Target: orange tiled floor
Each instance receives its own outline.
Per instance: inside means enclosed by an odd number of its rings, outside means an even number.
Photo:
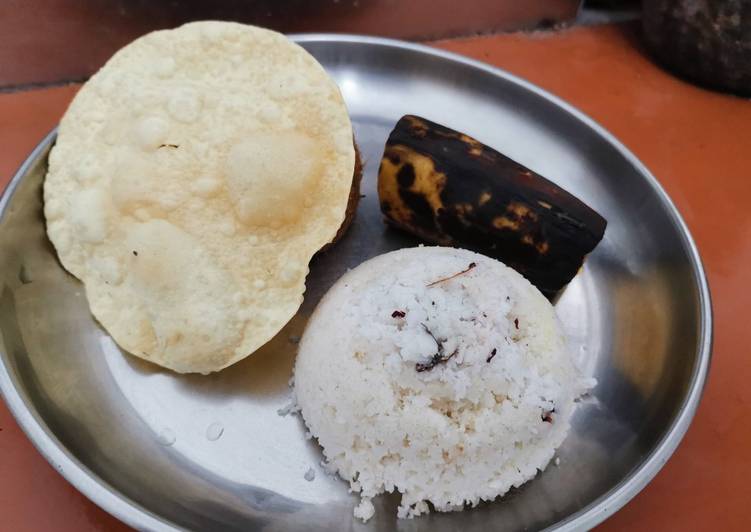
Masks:
[[[494,64],[526,78],[579,107],[621,139],[657,176],[682,212],[698,244],[710,279],[715,315],[715,348],[709,382],[695,421],[675,455],[649,486],[622,510],[601,526],[599,530],[747,530],[751,495],[751,426],[745,422],[751,411],[751,388],[746,381],[751,372],[751,334],[745,302],[751,278],[751,216],[745,203],[751,195],[751,102],[702,90],[682,82],[661,71],[646,58],[629,28],[605,26],[569,30],[558,34],[509,35],[443,42],[436,45]],[[41,458],[19,430],[4,405],[0,405],[0,528],[19,532],[117,530],[126,529],[75,491]],[[4,183],[40,138],[54,125],[75,90],[73,86],[0,96],[0,183]]]

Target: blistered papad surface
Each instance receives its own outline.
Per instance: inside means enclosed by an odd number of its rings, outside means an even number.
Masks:
[[[120,346],[133,354],[179,372],[209,372],[221,369],[253,352],[272,337],[294,315],[302,301],[309,262],[314,253],[333,238],[345,215],[355,159],[350,120],[339,90],[315,59],[281,34],[246,25],[221,22],[200,22],[146,35],[122,49],[80,89],[61,122],[57,142],[50,155],[44,193],[48,234],[64,267],[84,282],[92,312]]]

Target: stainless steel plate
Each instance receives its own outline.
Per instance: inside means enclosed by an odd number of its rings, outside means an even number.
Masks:
[[[386,40],[348,36],[312,35],[297,38],[337,79],[351,112],[366,165],[363,198],[354,224],[342,243],[313,261],[305,302],[295,319],[259,353],[228,369],[212,376],[178,376],[123,354],[90,315],[81,284],[62,270],[45,235],[40,192],[53,133],[42,142],[14,178],[0,204],[1,352],[0,386],[13,413],[36,446],[67,479],[99,505],[131,525],[142,529],[251,530],[508,530],[556,527],[572,530],[593,526],[623,505],[649,481],[670,456],[686,430],[699,400],[710,359],[711,313],[708,288],[694,243],[670,200],[645,168],[608,133],[577,111],[526,82],[482,64],[422,46]],[[386,229],[381,221],[374,181],[384,141],[397,119],[405,113],[418,114],[470,134],[550,178],[597,209],[610,221],[604,239],[555,305],[574,349],[600,383],[578,411],[571,434],[559,452],[560,462],[502,500],[467,512],[431,515],[408,521],[395,520],[395,496],[380,497],[375,516],[366,526],[352,521],[353,497],[341,480],[327,476],[320,467],[321,453],[297,417],[277,414],[287,404],[296,337],[322,294],[346,270],[375,255],[415,243],[411,238]],[[311,482],[303,477],[311,466],[317,474]]]

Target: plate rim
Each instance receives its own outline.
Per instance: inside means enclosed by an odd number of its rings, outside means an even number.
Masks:
[[[579,109],[540,87],[502,69],[462,55],[422,44],[387,38],[352,34],[316,33],[300,33],[287,36],[297,43],[337,43],[364,44],[408,50],[459,63],[504,79],[552,103],[596,132],[623,156],[646,180],[666,208],[672,221],[677,227],[690,258],[693,276],[698,290],[700,315],[699,324],[698,361],[691,376],[690,388],[676,416],[664,436],[638,466],[607,492],[546,530],[573,531],[592,528],[609,517],[626,504],[652,480],[672,455],[685,435],[697,409],[705,387],[712,355],[713,321],[710,289],[700,254],[690,231],[674,203],[657,179],[635,155],[611,133]],[[27,403],[6,363],[7,355],[3,350],[0,354],[0,392],[13,416],[28,438],[54,469],[87,498],[124,523],[139,530],[172,531],[184,529],[145,508],[112,487],[72,455],[43,421],[31,404]],[[41,154],[51,146],[57,135],[56,126],[31,152],[10,180],[0,199],[0,221],[4,218],[17,186]]]

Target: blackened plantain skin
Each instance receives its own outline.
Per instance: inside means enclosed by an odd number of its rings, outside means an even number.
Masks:
[[[468,136],[417,116],[407,115],[398,122],[388,139],[379,170],[378,189],[382,212],[389,224],[414,234],[432,243],[470,248],[496,258],[519,271],[550,298],[569,282],[579,270],[585,257],[603,237],[606,220],[581,201],[545,178]]]

